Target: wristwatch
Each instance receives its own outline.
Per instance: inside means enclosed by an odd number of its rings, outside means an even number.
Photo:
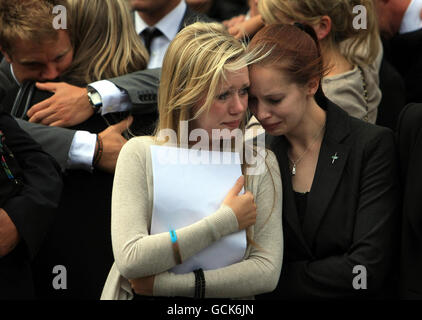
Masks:
[[[89,102],[94,110],[95,114],[96,113],[99,111],[103,104],[102,103],[102,99],[99,93],[93,88],[88,86],[87,88],[88,92],[87,95]]]

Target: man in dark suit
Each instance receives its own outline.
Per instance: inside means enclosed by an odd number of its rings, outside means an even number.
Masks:
[[[183,27],[198,21],[210,22],[211,20],[206,16],[192,11],[186,4],[184,0],[131,0],[132,9],[134,10],[134,21],[136,30],[143,40],[145,45],[150,53],[150,60],[147,68],[160,68],[162,64],[165,53],[169,44]]]
[[[403,210],[401,266],[400,289],[400,297],[404,299],[422,299],[422,199],[421,195],[422,185],[422,172],[421,168],[422,158],[422,104],[408,104],[399,117],[397,134],[400,160],[401,176],[404,191]]]
[[[376,8],[378,12],[380,31],[384,39],[385,56],[399,72],[405,80],[406,90],[406,102],[422,102],[422,92],[420,89],[420,83],[422,83],[422,48],[422,0],[375,0]]]
[[[3,161],[0,171],[0,299],[25,299],[34,298],[34,290],[30,263],[39,250],[54,217],[54,213],[58,206],[62,188],[62,181],[60,175],[60,170],[54,160],[19,127],[12,117],[0,112],[0,151]],[[13,153],[12,157],[9,152]]]
[[[71,63],[73,50],[67,30],[54,30],[50,20],[41,30],[35,28],[34,32],[41,39],[49,39],[38,43],[19,40],[14,31],[19,23],[16,19],[12,19],[14,25],[9,21],[14,9],[15,4],[2,0],[1,3],[3,11],[0,21],[0,50],[4,53],[5,57],[0,66],[0,103],[10,109],[13,103],[22,83],[27,80],[45,81],[54,79],[67,69]],[[87,88],[81,88],[63,83],[54,83],[52,89],[55,93],[54,102],[50,99],[42,104],[29,109],[30,121],[49,125],[56,121],[66,119],[60,125],[65,126],[71,126],[84,121],[94,113],[94,109],[88,100]],[[114,87],[121,99],[128,99],[132,109],[138,114],[149,114],[156,110],[156,93],[160,71],[156,70],[140,71],[117,78],[110,79],[108,88]],[[73,155],[71,147],[77,150],[88,150],[86,154],[61,164],[63,168],[69,163],[77,163],[72,167],[80,166],[78,158],[86,160],[81,164],[90,170],[94,153],[98,147],[95,134],[83,140],[80,134],[72,133],[73,138],[69,141],[69,131],[44,128],[44,130],[33,129],[34,138],[43,145],[48,147],[55,155],[64,153]],[[121,132],[114,131],[101,135],[104,139],[104,150],[103,157],[98,164],[100,168],[113,171],[118,152],[126,140],[121,136]],[[54,1],[27,1],[22,3],[23,14],[17,16],[25,21],[25,15],[31,15],[31,10],[37,6],[47,12],[49,18],[53,21],[52,6],[62,4],[61,0]],[[51,138],[62,139],[62,144],[47,145]],[[103,106],[99,108],[99,112],[106,113],[109,106],[104,102]],[[100,102],[106,96],[101,96],[101,91],[97,96]],[[44,59],[46,53],[50,58],[50,62]],[[37,127],[26,125],[25,129]],[[56,146],[60,148],[55,150],[51,147]],[[58,156],[57,161],[63,158]]]

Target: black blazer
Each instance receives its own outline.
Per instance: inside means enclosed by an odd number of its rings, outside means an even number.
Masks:
[[[401,272],[400,281],[400,297],[406,299],[422,299],[422,199],[421,195],[422,185],[422,104],[411,104],[406,107],[401,114],[399,120],[397,133],[400,159],[401,176],[403,183],[404,191],[402,237]]]
[[[33,141],[17,124],[11,116],[0,113],[0,129],[4,134],[6,144],[13,154],[22,173],[23,188],[7,200],[2,207],[6,211],[18,230],[21,239],[19,244],[11,253],[0,259],[0,299],[34,298],[34,290],[30,262],[37,254],[51,226],[61,196],[62,184],[60,169],[56,163],[49,155],[42,151],[40,146]]]
[[[406,87],[406,103],[417,102],[422,102],[422,90],[419,89],[422,82],[422,28],[413,32],[403,34],[399,34],[395,36],[389,41],[384,40],[385,55],[402,76],[404,78]]]
[[[406,92],[404,80],[398,72],[385,57],[383,57],[379,72],[379,87],[382,93],[382,98],[378,107],[378,113],[376,123],[378,125],[387,127],[393,130],[396,130],[398,118],[400,113],[406,104]]]
[[[267,146],[274,152],[278,160],[282,177],[283,197],[284,259],[279,284],[275,291],[262,297],[274,299],[298,299],[380,297],[384,294],[384,288],[394,285],[394,267],[399,243],[398,232],[399,187],[396,163],[396,153],[393,133],[389,129],[372,125],[349,116],[339,107],[327,100],[323,105],[327,113],[326,132],[322,143],[313,184],[309,194],[303,228],[300,225],[293,192],[287,152],[288,143],[284,136],[269,137]],[[366,266],[367,273],[367,290],[357,290],[353,289],[354,269],[358,265]]]

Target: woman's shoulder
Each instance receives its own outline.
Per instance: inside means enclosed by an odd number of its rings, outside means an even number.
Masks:
[[[351,134],[360,138],[364,140],[371,140],[377,137],[384,136],[394,136],[394,132],[390,128],[373,124],[350,116],[350,122]]]
[[[135,150],[147,148],[152,145],[154,144],[154,137],[150,136],[138,136],[140,137],[136,137],[129,139],[129,140],[124,146],[123,148],[128,149],[135,149]]]
[[[129,141],[125,143],[120,152],[119,157],[120,158],[130,157],[134,156],[139,159],[146,158],[149,153],[150,155],[150,146],[155,144],[154,143],[154,137],[148,136],[139,136],[141,137],[136,137],[129,139]]]
[[[262,182],[264,180],[269,176],[273,177],[277,177],[277,179],[280,179],[280,172],[278,162],[276,157],[274,153],[270,150],[266,148],[260,149],[255,149],[254,160],[249,162],[246,170],[246,174],[251,177],[253,181],[258,181]],[[248,159],[245,160],[248,161]]]
[[[395,153],[397,147],[396,144],[396,140],[394,132],[389,128],[372,124],[355,118],[351,117],[350,126],[351,129],[349,138],[352,142],[354,150],[366,150],[366,152],[370,152],[376,150],[382,150],[391,152]]]
[[[354,153],[374,147],[391,148],[393,151],[395,147],[395,138],[394,133],[390,128],[384,127],[369,123],[349,115],[338,106],[332,103],[328,103],[327,108],[327,128],[326,139],[334,143],[339,143],[343,145],[348,146],[354,151]]]

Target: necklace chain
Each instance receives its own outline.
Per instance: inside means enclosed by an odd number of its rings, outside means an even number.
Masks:
[[[369,120],[369,115],[368,117],[369,109],[369,98],[368,94],[367,85],[365,77],[364,72],[361,66],[358,66],[358,68],[360,72],[362,85],[363,89],[363,93],[365,102],[365,109],[366,113],[364,117],[363,118],[364,121],[368,122]]]
[[[316,143],[324,130],[325,126],[325,123],[324,125],[315,137],[313,143],[306,148],[304,152],[300,155],[296,161],[294,161],[289,157],[288,157],[293,166],[292,168],[292,172],[291,172],[293,176],[296,175],[296,167],[297,165],[303,158],[307,153],[308,151],[312,149],[312,148]]]

